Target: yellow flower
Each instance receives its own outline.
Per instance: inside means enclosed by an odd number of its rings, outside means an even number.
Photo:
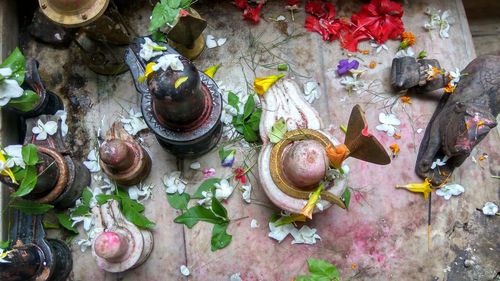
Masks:
[[[435,79],[437,75],[442,74],[443,74],[443,71],[431,65],[428,65],[427,76],[427,80],[431,80]]]
[[[221,67],[221,64],[217,64],[217,65],[210,66],[210,67],[204,70],[204,73],[211,78],[213,78],[218,69]]]
[[[10,168],[6,166],[6,159],[4,155],[3,156],[3,151],[0,150],[0,170],[1,168],[0,174],[4,176],[9,176],[11,179],[13,183],[17,184],[19,182],[17,182],[13,173]]]
[[[400,148],[398,144],[396,143],[394,143],[389,146],[389,147],[391,150],[393,154],[393,157],[397,156],[399,154],[400,150]]]
[[[138,79],[138,81],[142,83],[143,82],[154,72],[153,67],[157,63],[151,62],[147,64],[146,67],[144,75],[140,76]]]
[[[262,95],[275,83],[280,79],[284,77],[286,75],[284,74],[281,74],[277,75],[273,75],[265,77],[257,78],[255,78],[254,83],[254,89],[257,94]]]
[[[423,193],[424,198],[426,201],[429,195],[432,191],[430,180],[426,178],[423,183],[412,183],[405,185],[399,185],[395,187],[398,188],[404,188],[412,192],[419,193]]]
[[[412,104],[411,99],[409,96],[405,95],[401,96],[401,101],[405,104]]]
[[[303,215],[310,219],[312,219],[312,214],[317,202],[318,202],[320,195],[320,194],[324,187],[323,184],[320,184],[320,185],[311,195],[306,205],[302,208],[301,213]]]
[[[450,83],[449,83],[445,86],[444,91],[447,93],[451,93],[449,94],[453,93],[456,87],[457,86],[455,86]]]

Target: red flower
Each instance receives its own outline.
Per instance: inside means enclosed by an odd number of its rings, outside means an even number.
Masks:
[[[246,180],[245,171],[243,168],[239,167],[234,170],[235,177],[234,175],[235,180],[239,181],[242,185],[246,184]]]
[[[255,24],[259,22],[260,18],[259,14],[261,9],[262,9],[263,3],[262,1],[261,3],[259,3],[257,7],[252,7],[249,5],[248,4],[243,13],[243,18],[250,21]]]
[[[238,8],[242,10],[245,10],[243,9],[247,8],[248,4],[247,0],[235,0],[234,5]]]
[[[311,1],[305,4],[305,11],[321,19],[325,19],[329,21],[334,20],[336,11],[335,10],[334,5],[329,2],[324,3],[324,5],[322,1]]]
[[[300,0],[287,0],[287,6],[293,6],[297,5],[297,7],[300,2]]]

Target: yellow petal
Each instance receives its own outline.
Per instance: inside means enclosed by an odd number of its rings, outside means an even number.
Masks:
[[[273,75],[265,77],[257,78],[255,78],[254,83],[254,89],[257,94],[262,95],[275,83],[280,79],[284,77],[286,75],[284,74],[281,74],[277,75]]]
[[[211,66],[205,70],[204,71],[205,74],[211,78],[213,78],[218,69],[220,68],[221,64],[219,64]]]
[[[1,171],[0,170],[0,174],[4,176],[9,176],[11,178],[12,182],[16,184],[18,183],[13,173],[10,168],[6,167]],[[6,162],[6,160],[5,156],[4,156],[2,151],[0,149],[0,161],[4,163]]]
[[[312,214],[317,202],[318,202],[320,195],[320,194],[324,187],[323,184],[320,184],[320,185],[311,195],[306,205],[302,208],[301,213],[303,215],[310,219],[312,219]]]
[[[183,77],[178,78],[175,83],[174,85],[176,90],[179,86],[180,86],[185,82],[189,79],[188,78],[187,76],[183,76]]]
[[[157,63],[151,62],[147,64],[146,67],[144,75],[140,76],[138,79],[138,81],[142,83],[143,82],[149,77],[149,75],[153,73],[154,72],[153,67]]]
[[[399,185],[395,187],[398,188],[404,188],[412,192],[418,193],[422,193],[426,201],[429,195],[432,191],[430,180],[426,178],[423,183],[412,183],[405,185]]]

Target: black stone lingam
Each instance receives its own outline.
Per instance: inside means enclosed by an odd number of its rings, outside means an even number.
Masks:
[[[222,135],[222,124],[220,120],[222,109],[222,98],[217,85],[212,79],[202,72],[197,70],[191,61],[179,55],[170,46],[162,44],[168,48],[162,55],[172,54],[177,55],[185,68],[181,71],[175,71],[169,67],[164,71],[160,68],[148,77],[147,84],[138,82],[138,77],[144,73],[146,62],[139,57],[140,45],[144,39],[138,38],[126,53],[125,59],[130,68],[137,90],[143,94],[141,105],[142,112],[146,123],[156,136],[161,145],[175,155],[182,158],[194,158],[206,153],[216,145]],[[178,80],[186,76],[187,80],[179,85]]]

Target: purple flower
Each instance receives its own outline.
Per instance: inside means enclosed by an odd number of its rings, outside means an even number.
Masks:
[[[235,155],[236,151],[237,150],[233,149],[229,151],[224,151],[223,155],[224,157],[221,161],[221,165],[224,167],[232,167],[233,164],[235,160]]]
[[[359,63],[357,60],[353,60],[350,62],[349,63],[348,59],[344,59],[340,60],[338,65],[337,68],[337,72],[339,76],[343,76],[345,74],[349,71],[353,69],[357,69],[359,67]]]

